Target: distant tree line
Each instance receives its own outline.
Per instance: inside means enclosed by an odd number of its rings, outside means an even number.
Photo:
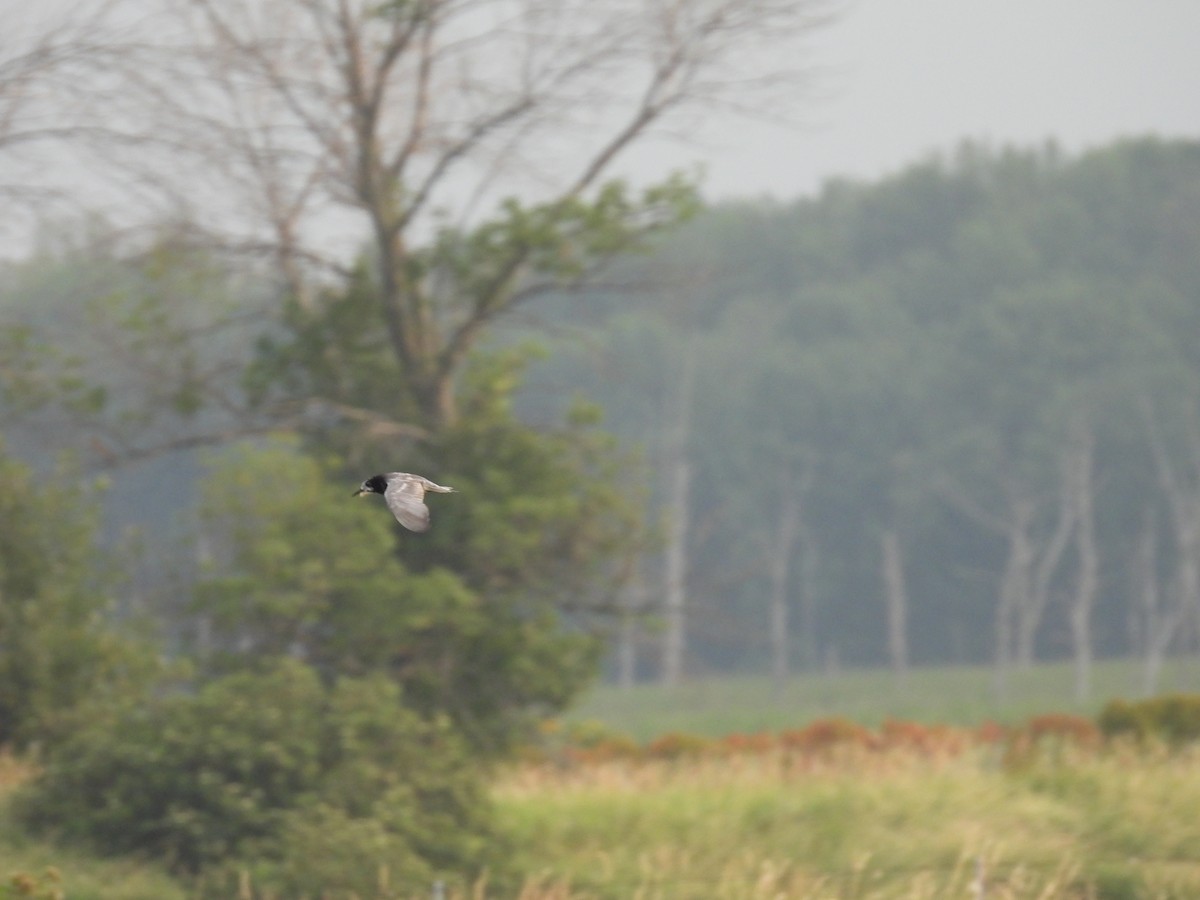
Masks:
[[[586,340],[559,343],[537,376],[546,384],[575,385],[607,410],[609,427],[646,450],[666,539],[664,552],[646,560],[630,603],[660,615],[665,632],[644,632],[618,657],[637,661],[639,677],[678,678],[681,651],[690,672],[810,669],[837,664],[995,663],[1000,691],[1007,671],[1039,659],[1073,658],[1080,696],[1087,695],[1090,661],[1097,655],[1134,654],[1144,661],[1144,688],[1153,690],[1165,654],[1195,652],[1200,644],[1200,202],[1200,143],[1141,138],[1069,158],[1052,145],[1028,151],[968,144],[873,184],[831,182],[815,197],[791,203],[735,203],[708,210],[636,269],[640,280],[663,286],[642,299],[599,293],[559,321],[583,327]]]

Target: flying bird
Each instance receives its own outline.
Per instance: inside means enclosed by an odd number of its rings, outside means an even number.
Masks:
[[[444,493],[453,492],[454,488],[437,484],[420,475],[398,472],[373,475],[361,484],[353,496],[375,493],[382,494],[389,508],[395,517],[405,528],[417,532],[425,532],[430,526],[430,512],[423,500],[426,491]]]

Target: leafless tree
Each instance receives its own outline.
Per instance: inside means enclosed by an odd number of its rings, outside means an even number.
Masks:
[[[1154,508],[1150,506],[1145,514],[1141,535],[1131,561],[1131,590],[1135,603],[1132,615],[1135,648],[1140,653],[1142,664],[1141,691],[1147,697],[1157,690],[1166,655],[1175,639],[1182,620],[1183,611],[1178,605],[1166,603],[1158,572],[1159,540]]]
[[[639,632],[639,627],[643,621],[648,607],[648,595],[646,583],[639,572],[635,570],[630,575],[625,585],[619,615],[618,630],[615,637],[616,673],[617,684],[624,689],[630,689],[635,685],[637,678],[637,651]]]
[[[784,465],[780,484],[778,518],[765,558],[770,579],[769,614],[769,640],[773,686],[777,696],[782,691],[792,670],[791,653],[794,641],[798,637],[802,665],[810,669],[816,668],[815,627],[815,587],[817,551],[815,537],[808,520],[807,510],[816,470],[814,455],[805,449]],[[793,611],[798,613],[793,624]]]
[[[1076,570],[1068,617],[1073,648],[1076,701],[1083,702],[1090,697],[1093,649],[1091,629],[1093,612],[1100,587],[1099,571],[1100,567],[1099,552],[1095,534],[1094,430],[1082,416],[1072,423],[1068,440],[1067,472],[1074,511],[1074,542]]]
[[[635,190],[610,180],[627,150],[657,136],[694,135],[715,111],[783,117],[796,110],[810,74],[794,41],[830,20],[838,0],[387,0],[98,0],[93,13],[74,3],[67,26],[34,25],[20,47],[0,35],[0,157],[33,146],[87,156],[80,169],[119,219],[152,222],[149,244],[187,244],[251,255],[265,264],[279,291],[304,310],[316,313],[366,266],[377,300],[378,333],[396,363],[395,404],[387,409],[329,395],[298,408],[296,397],[269,409],[236,403],[223,384],[208,400],[231,415],[219,429],[183,428],[147,441],[107,433],[101,440],[121,457],[204,443],[316,414],[357,421],[373,433],[419,435],[457,418],[456,378],[468,353],[495,321],[540,293],[573,289],[594,278],[611,257],[678,217],[690,194],[681,180]],[[219,383],[191,377],[190,388]]]
[[[0,226],[29,225],[35,211],[45,215],[47,206],[64,200],[64,183],[46,175],[51,170],[67,168],[47,164],[47,153],[59,153],[65,144],[96,139],[104,129],[103,124],[86,111],[97,101],[95,90],[107,67],[118,54],[116,35],[110,23],[112,2],[83,2],[65,8],[51,4],[7,4],[3,12],[4,26],[0,30],[0,209]],[[27,241],[15,240],[22,250],[28,250]]]
[[[667,480],[666,516],[667,523],[664,557],[662,683],[675,686],[683,679],[687,631],[687,585],[692,507],[692,483],[693,467],[688,444],[690,438],[697,368],[699,363],[699,345],[694,332],[682,348],[677,380],[664,410],[665,425],[662,469]]]
[[[1028,578],[1028,593],[1018,605],[1015,614],[1016,624],[1015,662],[1018,668],[1029,670],[1034,661],[1036,634],[1050,602],[1055,577],[1076,526],[1077,503],[1071,489],[1072,483],[1068,473],[1070,468],[1076,461],[1070,452],[1063,452],[1060,476],[1059,499],[1052,532],[1041,544]]]
[[[1168,513],[1166,518],[1171,530],[1174,564],[1167,591],[1168,603],[1158,612],[1160,632],[1154,647],[1156,653],[1163,654],[1183,629],[1200,627],[1200,428],[1193,414],[1184,416],[1181,424],[1184,463],[1180,465],[1172,454],[1153,403],[1145,397],[1141,403],[1147,438],[1154,459],[1160,490]],[[1157,662],[1148,662],[1149,673],[1157,674],[1161,661],[1161,655]]]
[[[979,502],[972,493],[945,477],[936,480],[934,487],[954,508],[988,531],[1003,537],[1007,547],[1005,563],[999,578],[993,616],[994,652],[994,693],[1000,700],[1007,696],[1009,673],[1026,653],[1032,658],[1033,641],[1052,588],[1073,520],[1074,496],[1065,485],[1060,496],[1070,498],[1059,503],[1057,523],[1048,538],[1042,538],[1045,526],[1039,519],[1040,502],[1033,488],[1014,476],[1003,478],[1003,504],[995,508]],[[1066,478],[1068,467],[1060,467],[1060,478]]]
[[[881,575],[884,586],[884,595],[887,613],[888,650],[893,672],[901,683],[907,678],[908,668],[908,597],[903,564],[903,554],[899,531],[894,527],[887,527],[881,535]]]
[[[715,109],[751,112],[796,108],[796,90],[808,73],[773,51],[785,38],[809,31],[828,20],[833,3],[824,0],[399,0],[165,0],[179,17],[167,50],[136,82],[161,145],[171,150],[147,173],[149,155],[134,161],[204,235],[269,256],[292,297],[302,304],[315,304],[314,273],[344,274],[347,257],[364,245],[379,295],[381,322],[409,393],[410,408],[396,411],[434,429],[458,416],[453,381],[465,356],[489,325],[532,296],[580,283],[630,240],[675,215],[670,196],[661,189],[639,196],[605,183],[623,152],[653,135],[691,129]]]
[[[769,638],[773,687],[777,695],[781,693],[790,674],[791,613],[790,592],[792,561],[797,537],[801,527],[801,504],[805,488],[800,477],[795,476],[790,471],[785,473],[779,496],[779,516],[774,535],[774,546],[770,549],[769,572],[771,584],[769,606]]]

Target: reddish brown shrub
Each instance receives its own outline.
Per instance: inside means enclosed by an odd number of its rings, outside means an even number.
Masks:
[[[909,750],[932,756],[947,756],[960,754],[966,745],[966,741],[962,733],[958,730],[942,724],[926,725],[920,723],[891,719],[887,719],[882,724],[879,737],[883,748]]]
[[[1005,726],[988,719],[978,726],[975,730],[974,736],[977,743],[997,745],[1004,742],[1009,738],[1010,729]]]
[[[646,754],[651,757],[659,759],[674,759],[704,755],[713,749],[713,742],[697,735],[679,732],[668,732],[651,741],[646,748]]]
[[[850,720],[835,717],[814,721],[802,729],[785,731],[780,734],[780,742],[782,746],[791,751],[802,753],[818,753],[827,751],[833,748],[849,746],[871,749],[878,745],[878,740],[868,729]]]
[[[1050,713],[1032,717],[1026,725],[1026,731],[1034,742],[1048,739],[1069,742],[1082,747],[1093,747],[1099,744],[1101,735],[1099,729],[1091,719],[1077,715],[1061,713]]]
[[[731,755],[752,754],[765,754],[774,748],[777,744],[776,737],[770,733],[765,732],[749,733],[735,733],[727,735],[719,741],[721,751]]]

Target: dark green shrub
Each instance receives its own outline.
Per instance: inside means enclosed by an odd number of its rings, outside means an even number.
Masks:
[[[1180,744],[1200,740],[1200,695],[1175,694],[1151,698],[1139,701],[1114,700],[1108,703],[1101,712],[1098,719],[1098,727],[1107,737],[1128,736],[1141,740],[1153,738],[1173,744]]]
[[[324,896],[388,897],[424,895],[436,877],[434,867],[419,857],[403,834],[398,834],[378,818],[355,818],[336,808],[318,804],[290,814],[280,834],[276,854],[254,862],[243,870],[249,873],[253,887],[269,896],[298,897],[307,895],[318,885]],[[204,892],[216,899],[231,896],[232,890],[209,890]],[[229,884],[238,873],[231,870],[224,882]]]
[[[354,887],[364,871],[376,879],[382,866],[391,866],[393,879],[413,876],[425,882],[432,871],[473,872],[482,867],[489,843],[488,808],[479,784],[448,727],[425,721],[401,705],[399,689],[385,678],[345,679],[328,688],[309,667],[285,660],[268,673],[241,673],[220,678],[193,695],[171,697],[82,730],[51,753],[45,771],[23,798],[22,809],[28,822],[108,853],[141,853],[159,857],[180,872],[218,871],[252,857],[268,879],[286,885],[303,883],[305,892]]]
[[[1167,695],[1148,701],[1152,719],[1163,736],[1172,743],[1182,743],[1200,740],[1200,695]]]
[[[1114,699],[1105,705],[1098,717],[1097,724],[1103,734],[1107,737],[1132,737],[1142,740],[1149,735],[1151,728],[1144,706],[1121,699]]]

